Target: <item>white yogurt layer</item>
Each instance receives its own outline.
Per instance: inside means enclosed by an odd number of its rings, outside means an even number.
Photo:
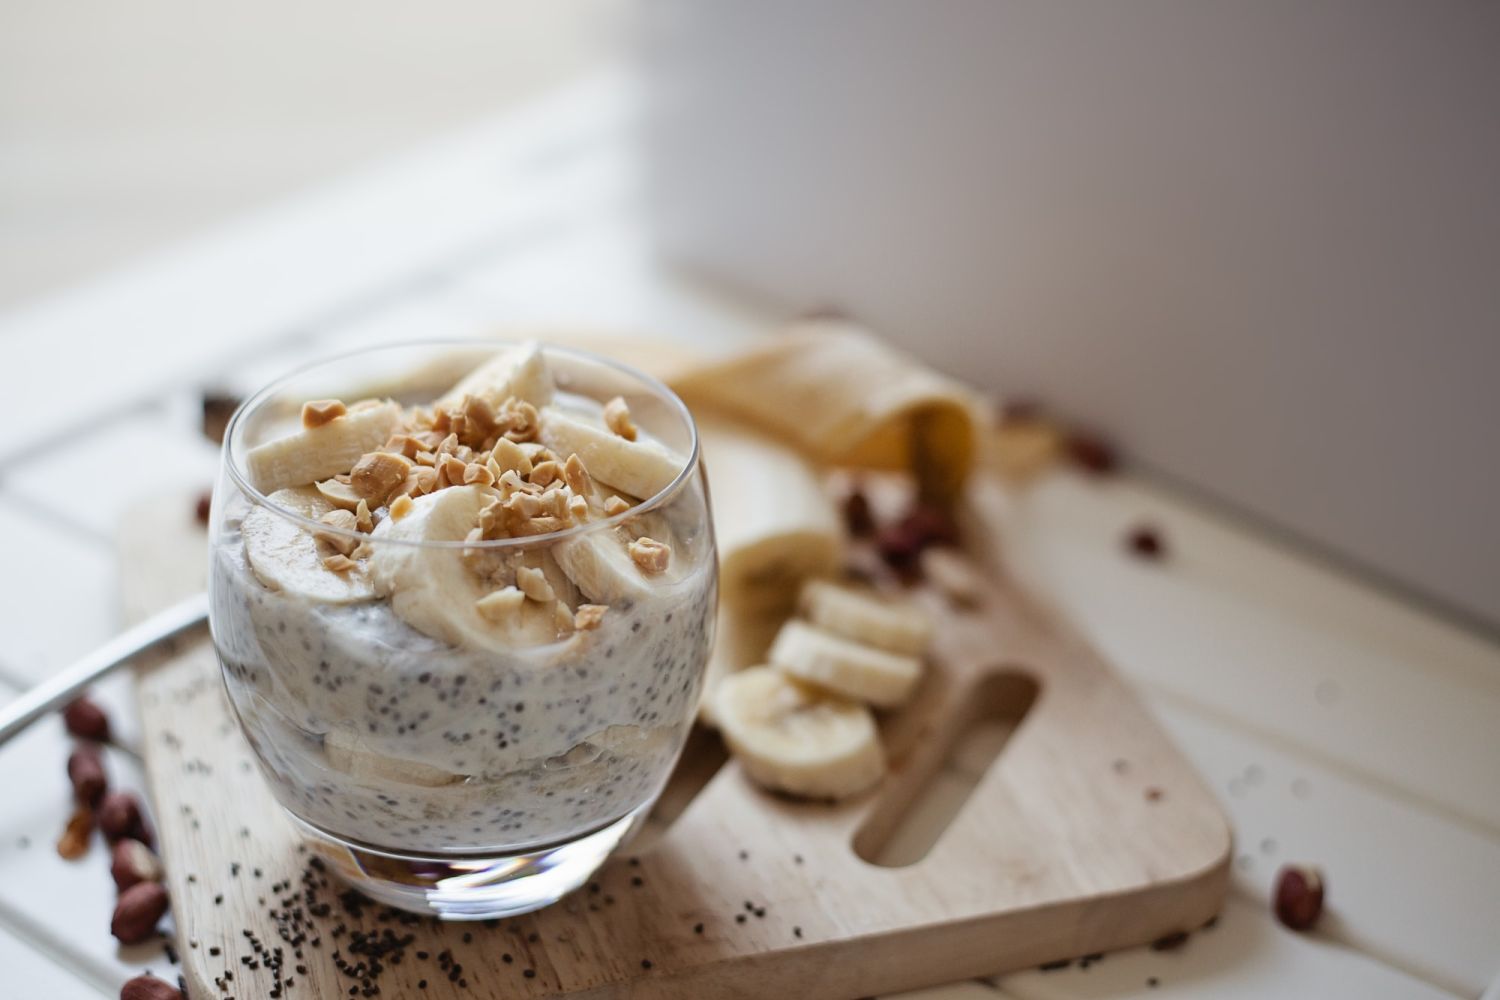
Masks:
[[[385,600],[343,605],[319,603],[268,588],[249,570],[235,522],[219,537],[212,573],[215,643],[222,661],[228,692],[277,797],[291,812],[332,834],[361,843],[405,851],[501,852],[571,839],[620,818],[655,797],[691,726],[712,631],[715,577],[712,558],[693,560],[682,575],[637,598],[612,604],[599,627],[548,645],[482,652],[450,646],[401,622]]]

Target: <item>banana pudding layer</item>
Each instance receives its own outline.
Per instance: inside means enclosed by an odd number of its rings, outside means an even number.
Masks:
[[[223,498],[211,569],[214,637],[232,704],[277,797],[297,817],[345,839],[396,850],[485,852],[565,842],[649,805],[664,783],[692,723],[712,636],[717,578],[707,506],[700,490],[668,492],[688,460],[636,425],[622,396],[603,403],[559,391],[539,348],[527,345],[499,353],[425,408],[386,400],[316,400],[303,405],[301,427],[248,450],[243,465],[251,490]]]
[[[385,847],[460,849],[537,844],[566,839],[614,820],[655,796],[691,724],[708,647],[714,598],[712,575],[704,572],[667,591],[614,606],[599,627],[551,644],[501,652],[455,648],[400,621],[384,601],[342,605],[309,602],[263,586],[230,544],[222,550],[215,572],[216,603],[223,609],[216,637],[229,692],[279,797],[295,814],[337,835]]]

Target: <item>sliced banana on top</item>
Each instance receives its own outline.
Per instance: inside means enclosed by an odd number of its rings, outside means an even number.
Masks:
[[[246,454],[245,465],[251,484],[264,494],[290,487],[306,485],[348,472],[365,453],[378,450],[402,420],[402,409],[395,401],[387,401],[355,408],[323,425],[300,430],[254,447]]]
[[[621,527],[594,529],[560,540],[552,547],[552,555],[563,572],[590,602],[604,604],[643,597],[664,584],[674,582],[681,577],[681,559],[669,556],[665,572],[647,577],[630,552],[631,541]]]
[[[470,569],[462,548],[381,543],[393,541],[464,541],[477,523],[480,509],[492,499],[487,491],[477,486],[455,486],[414,499],[410,510],[401,519],[387,518],[375,528],[369,566],[377,595],[389,597],[393,613],[419,631],[458,647],[505,652],[519,645],[537,645],[558,641],[569,633],[558,602],[519,601],[514,613],[494,622],[481,613],[476,603],[496,588]]]
[[[657,442],[643,438],[632,441],[619,436],[596,422],[578,418],[553,406],[540,410],[539,440],[562,459],[577,453],[593,479],[643,500],[653,497],[671,483],[683,469],[686,460]]]
[[[813,466],[794,450],[764,434],[723,417],[700,411],[696,416],[711,495],[720,561],[720,587],[724,602],[739,611],[788,610],[803,579],[834,574],[843,561],[844,541],[840,516]]]
[[[860,793],[878,782],[885,772],[885,761],[872,714],[865,706],[825,693],[767,667],[754,667],[728,676],[719,685],[714,696],[714,714],[725,739],[750,778],[765,787],[807,797],[838,798]]]
[[[797,620],[790,620],[782,627],[767,656],[772,665],[797,678],[845,696],[884,708],[899,706],[909,698],[921,675],[921,661],[914,657],[892,653],[851,640]]]
[[[256,505],[244,515],[241,528],[246,558],[254,574],[266,587],[322,603],[345,604],[372,600],[376,595],[371,579],[364,568],[358,565],[343,572],[333,572],[322,561],[333,552],[323,547],[308,530],[264,506]],[[312,487],[277,490],[268,497],[272,504],[314,521],[335,508]]]
[[[932,633],[932,621],[921,609],[911,604],[886,599],[870,591],[840,585],[824,580],[813,580],[804,586],[799,598],[799,610],[810,623],[842,637],[893,652],[919,656],[925,649]]]
[[[504,350],[463,378],[437,401],[436,406],[451,409],[459,405],[466,394],[483,400],[494,410],[498,410],[507,398],[513,397],[539,408],[550,402],[554,391],[554,381],[538,343],[532,341]]]

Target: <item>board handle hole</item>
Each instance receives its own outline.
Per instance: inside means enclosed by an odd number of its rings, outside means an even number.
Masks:
[[[907,867],[924,859],[960,813],[1036,700],[1039,688],[1033,677],[1015,669],[988,674],[954,701],[959,710],[943,731],[948,737],[936,747],[916,748],[907,765],[894,776],[873,810],[856,832],[851,847],[866,863],[889,868]]]

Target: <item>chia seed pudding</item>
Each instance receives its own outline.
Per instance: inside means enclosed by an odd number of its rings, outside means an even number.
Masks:
[[[717,584],[712,532],[700,483],[678,475],[688,461],[632,424],[626,404],[560,399],[535,347],[523,346],[470,374],[430,408],[324,400],[306,404],[302,429],[252,449],[245,462],[250,489],[220,490],[211,564],[212,626],[228,694],[274,794],[290,812],[313,826],[348,841],[397,851],[495,853],[565,842],[612,824],[654,800],[668,776],[694,718],[712,633]],[[380,429],[353,449],[345,445],[361,420]]]

